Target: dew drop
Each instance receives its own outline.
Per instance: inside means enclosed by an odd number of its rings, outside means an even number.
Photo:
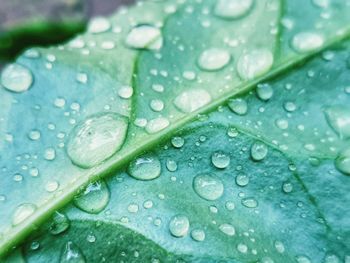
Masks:
[[[51,161],[55,159],[56,157],[56,152],[54,148],[48,148],[45,150],[44,157],[45,159],[49,161]]]
[[[183,215],[177,215],[173,217],[172,217],[169,224],[169,230],[172,235],[176,237],[182,237],[186,236],[189,230],[190,223],[187,217]]]
[[[69,241],[68,241],[65,246],[60,257],[60,263],[84,263],[86,262],[84,256],[78,246],[76,246],[73,242]]]
[[[88,27],[88,31],[91,33],[95,34],[102,33],[107,31],[111,28],[111,24],[110,23],[106,18],[102,17],[96,17],[92,19],[91,19],[89,24]]]
[[[237,249],[239,252],[244,254],[248,252],[248,248],[247,245],[243,244],[244,243],[240,243],[237,245]]]
[[[240,77],[244,80],[251,80],[264,74],[269,71],[273,64],[274,59],[272,54],[270,50],[264,49],[255,49],[241,55],[237,63],[237,71]]]
[[[296,51],[300,53],[304,53],[316,50],[322,47],[324,43],[324,37],[321,35],[317,33],[313,32],[302,32],[295,35],[292,40],[292,48]]]
[[[221,224],[219,227],[220,231],[229,236],[234,236],[235,234],[235,228],[230,224]]]
[[[242,205],[248,208],[256,208],[258,205],[257,199],[256,201],[254,198],[244,198],[244,200],[243,198],[241,202],[242,204]]]
[[[59,183],[56,181],[55,180],[47,182],[45,186],[45,190],[48,192],[52,192],[56,191],[59,187]]]
[[[229,63],[231,57],[229,52],[228,51],[224,49],[215,48],[211,48],[206,50],[201,53],[198,59],[198,65],[202,70],[211,71],[216,71],[221,69]]]
[[[132,161],[129,165],[128,170],[128,174],[136,179],[141,180],[152,180],[160,176],[161,172],[161,164],[159,160],[156,156],[150,155],[144,155]]]
[[[240,174],[236,176],[235,181],[237,185],[243,187],[247,185],[248,185],[249,181],[249,176],[245,174]]]
[[[115,113],[102,113],[90,117],[76,126],[70,134],[67,144],[67,148],[66,150],[73,163],[83,168],[90,168],[100,163],[110,157],[121,148],[125,140],[128,124],[127,118]]]
[[[56,211],[53,216],[52,219],[52,221],[49,228],[49,232],[53,235],[57,235],[64,232],[65,231],[69,228],[70,224],[69,220],[65,215],[61,213]]]
[[[207,90],[194,88],[195,89],[186,90],[181,93],[174,99],[174,103],[176,107],[180,110],[185,113],[190,113],[195,111],[211,102],[211,95],[206,91]]]
[[[158,112],[162,111],[164,108],[164,103],[163,101],[158,99],[153,99],[155,100],[151,100],[150,105],[150,107],[153,111]]]
[[[211,160],[213,164],[216,168],[223,169],[227,167],[230,163],[230,156],[224,152],[218,151],[219,152],[214,152],[211,157]]]
[[[329,7],[330,3],[330,0],[312,0],[312,3],[316,6],[321,8],[325,8]]]
[[[122,86],[118,92],[118,94],[121,98],[125,99],[128,99],[132,97],[133,93],[133,88],[129,86],[123,86],[123,88]]]
[[[346,149],[342,151],[341,151],[337,158],[335,160],[335,167],[341,172],[346,175],[350,175],[350,149]]]
[[[229,108],[235,113],[239,115],[244,115],[246,114],[248,110],[248,106],[246,101],[244,99],[238,98],[236,99],[230,99],[228,103]]]
[[[285,182],[282,184],[282,188],[283,192],[288,193],[292,192],[293,188],[293,185],[289,182]]]
[[[73,202],[75,206],[88,213],[95,214],[100,213],[107,205],[109,201],[110,197],[110,192],[107,185],[104,181],[97,181],[89,184],[82,192],[75,196]]]
[[[176,136],[177,137],[173,137],[171,141],[171,142],[173,146],[173,147],[177,148],[181,148],[184,144],[185,141],[184,140],[182,137]]]
[[[163,117],[160,117],[153,119],[148,122],[145,128],[148,134],[153,134],[165,129],[166,128],[170,125],[170,123],[168,119]]]
[[[311,263],[311,261],[308,257],[300,255],[301,256],[297,256],[296,259],[298,263]]]
[[[226,19],[236,19],[241,17],[247,14],[251,9],[253,5],[253,0],[218,0],[215,6],[214,10],[214,14],[219,17]]]
[[[350,138],[350,108],[346,108],[342,106],[330,106],[332,107],[327,107],[325,110],[325,115],[328,123],[331,128],[338,134],[341,139],[345,139]]]
[[[266,101],[270,99],[273,95],[273,91],[272,87],[268,84],[258,84],[257,87],[256,91],[259,99]]]
[[[285,102],[283,106],[284,108],[287,112],[294,112],[297,108],[296,104],[294,102],[288,101],[286,102]]]
[[[260,161],[264,159],[267,156],[268,150],[267,146],[263,143],[258,141],[254,143],[251,148],[251,156],[254,161]]]
[[[144,48],[153,50],[157,50],[161,48],[163,44],[163,40],[160,29],[150,25],[141,25],[133,28],[128,34],[125,41],[126,45],[132,48],[140,49],[144,49]]]
[[[23,203],[17,207],[13,215],[12,220],[12,225],[15,226],[16,226],[23,222],[28,218],[36,211],[37,207],[36,205],[29,203]]]
[[[33,131],[30,131],[28,135],[29,139],[35,141],[40,139],[41,135],[40,131],[36,130],[31,130]]]
[[[28,90],[31,86],[33,82],[33,76],[30,70],[27,68],[19,64],[10,64],[4,68],[1,74],[1,83],[7,90],[18,93],[24,92]]]
[[[194,229],[191,231],[191,235],[192,239],[198,242],[201,242],[205,240],[205,232],[201,229]]]
[[[211,201],[216,200],[222,196],[224,191],[224,186],[221,180],[215,176],[210,174],[202,174],[195,176],[193,180],[193,187],[195,192],[202,198]]]
[[[176,171],[178,166],[177,167],[177,163],[173,160],[167,160],[166,165],[167,169],[171,172],[175,172]]]

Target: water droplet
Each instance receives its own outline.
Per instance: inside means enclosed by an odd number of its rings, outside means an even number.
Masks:
[[[31,140],[35,141],[40,139],[41,135],[40,131],[36,130],[33,130],[29,132],[28,136]]]
[[[328,254],[330,255],[326,255],[326,257],[324,259],[324,263],[341,263],[341,261],[338,256],[333,254]]]
[[[35,250],[36,250],[40,247],[40,243],[36,241],[33,241],[30,246],[30,249],[34,251]]]
[[[330,3],[330,0],[312,0],[313,4],[318,7],[325,8],[329,7]]]
[[[193,240],[200,242],[204,241],[205,239],[205,232],[201,229],[193,229],[191,232],[191,236]]]
[[[184,140],[182,137],[176,136],[177,137],[173,137],[171,141],[172,145],[176,148],[181,148],[183,146],[185,141]]]
[[[310,259],[308,257],[304,256],[297,256],[296,259],[298,263],[311,263]]]
[[[49,161],[50,161],[54,160],[56,156],[56,152],[54,148],[48,148],[45,150],[44,157],[45,159]]]
[[[164,103],[163,101],[158,99],[153,99],[155,100],[151,100],[150,105],[150,107],[153,111],[158,112],[162,111],[164,108]]]
[[[202,89],[198,89],[194,88],[195,89],[186,90],[181,93],[175,98],[174,103],[176,107],[180,110],[185,113],[190,113],[195,111],[211,102],[211,96],[206,90]]]
[[[33,76],[30,70],[27,68],[19,64],[10,64],[4,68],[1,74],[1,84],[8,90],[19,93],[27,91],[31,86],[33,82]]]
[[[258,84],[256,89],[258,97],[262,100],[265,101],[269,100],[273,95],[273,91],[272,87],[268,84]]]
[[[229,236],[234,236],[235,234],[235,230],[234,226],[233,226],[230,224],[221,224],[219,227],[220,231]]]
[[[129,86],[123,86],[123,88],[122,86],[118,92],[118,94],[121,98],[125,99],[128,99],[132,97],[133,93],[133,88]]]
[[[171,172],[172,172],[176,171],[178,166],[177,165],[176,161],[172,160],[167,160],[166,165],[167,169]]]
[[[86,239],[89,243],[93,243],[96,242],[96,238],[93,234],[89,234]]]
[[[56,181],[55,180],[47,182],[45,186],[45,190],[49,192],[53,192],[57,190],[59,187],[59,183]]]
[[[110,23],[106,18],[102,17],[96,17],[92,19],[91,19],[88,26],[88,31],[95,34],[102,33],[107,31],[111,28],[111,24]]]
[[[17,207],[13,215],[12,220],[12,225],[15,226],[16,226],[24,221],[34,213],[37,208],[37,206],[33,204],[29,203],[23,203]]]
[[[296,104],[294,102],[288,101],[284,103],[284,109],[288,112],[294,112],[297,108]]]
[[[153,50],[157,50],[161,48],[163,44],[163,40],[160,29],[150,25],[142,25],[134,27],[127,36],[125,41],[126,45],[132,48],[140,49],[144,49],[144,48]]]
[[[186,216],[182,215],[177,215],[173,217],[172,217],[169,224],[169,230],[172,235],[176,237],[183,237],[187,235],[189,228],[190,224],[188,219]]]
[[[73,242],[69,241],[68,241],[65,246],[60,257],[60,263],[84,263],[86,262],[84,256],[80,250],[78,246],[76,246]]]
[[[350,175],[350,149],[346,149],[342,151],[341,151],[337,158],[335,160],[335,166],[338,170],[344,174],[349,175]]]
[[[248,208],[256,208],[258,205],[257,199],[256,201],[254,198],[245,198],[241,200],[242,205],[243,205]]]
[[[237,63],[237,70],[240,77],[244,80],[251,80],[264,74],[269,71],[273,64],[274,59],[271,51],[266,49],[256,49],[241,55]]]
[[[213,164],[216,168],[223,169],[227,167],[230,163],[230,156],[224,152],[218,151],[219,152],[214,152],[211,157],[211,160]]]
[[[248,106],[246,101],[244,99],[238,98],[236,99],[230,99],[228,103],[229,108],[235,113],[239,115],[244,115],[246,114],[248,110]]]
[[[102,113],[90,117],[75,127],[70,134],[70,135],[67,145],[67,153],[74,164],[84,168],[90,168],[100,163],[110,157],[121,148],[125,140],[128,124],[127,118],[115,113]]]
[[[160,117],[153,119],[148,122],[145,129],[146,129],[147,133],[152,134],[153,134],[165,129],[166,128],[170,125],[170,123],[168,119],[163,117]]]
[[[107,184],[103,181],[97,181],[89,184],[82,192],[75,196],[73,201],[75,206],[88,213],[95,214],[100,213],[107,205],[109,201],[110,197],[110,193]]]
[[[350,108],[346,108],[342,106],[333,106],[331,107],[327,107],[325,110],[325,115],[328,123],[333,130],[338,134],[341,139],[345,139],[350,138]]]
[[[136,159],[129,164],[128,171],[129,175],[130,175],[136,179],[141,180],[152,180],[160,176],[161,172],[161,164],[158,158],[154,156],[150,155],[145,155]]]
[[[229,52],[228,51],[224,49],[215,48],[211,48],[206,50],[201,53],[198,59],[198,66],[203,70],[210,71],[214,71],[222,69],[225,66],[229,63],[231,57]]]
[[[260,161],[264,159],[267,156],[268,150],[267,146],[263,143],[258,141],[254,143],[251,148],[251,156],[254,161]]]
[[[286,193],[290,193],[293,189],[293,185],[289,182],[284,182],[282,185],[282,190]]]
[[[218,0],[215,6],[214,13],[217,16],[226,19],[236,19],[241,17],[247,14],[251,9],[253,5],[253,0]]]
[[[193,186],[194,190],[198,195],[204,199],[211,201],[215,200],[219,198],[223,195],[224,190],[224,186],[221,180],[216,177],[216,176],[209,174],[201,174],[194,177],[193,182]]]
[[[292,40],[292,48],[296,51],[300,53],[304,53],[313,51],[318,49],[322,47],[324,43],[324,37],[321,35],[317,33],[313,32],[302,32],[295,35]]]
[[[133,203],[131,203],[128,207],[128,212],[133,213],[137,213],[139,209],[139,206],[137,204]]]
[[[53,216],[52,219],[52,221],[49,228],[49,232],[53,235],[57,235],[64,232],[65,231],[69,228],[70,224],[69,219],[63,214],[56,211]]]
[[[235,180],[237,185],[243,187],[247,185],[248,185],[249,181],[249,176],[245,174],[240,174],[236,176]]]
[[[285,249],[285,248],[282,242],[280,241],[275,241],[274,243],[275,249],[276,247],[277,252],[282,253],[284,253]]]
[[[248,252],[248,248],[247,245],[243,244],[244,243],[240,243],[237,245],[237,249],[240,253],[244,253],[244,254]]]
[[[276,126],[281,129],[283,130],[287,129],[289,125],[288,120],[284,119],[277,119],[275,122]]]

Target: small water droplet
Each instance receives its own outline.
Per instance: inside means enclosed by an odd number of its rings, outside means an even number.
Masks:
[[[273,90],[271,86],[272,85],[266,84],[258,84],[257,87],[256,91],[259,98],[260,99],[264,101],[270,100],[273,95]]]
[[[284,182],[282,185],[282,189],[285,193],[289,193],[292,192],[293,188],[293,185],[289,182]]]
[[[107,31],[111,28],[111,24],[110,23],[106,18],[102,17],[94,17],[94,18],[90,20],[88,27],[88,31],[95,34],[102,33]]]
[[[345,139],[350,138],[350,108],[346,108],[342,106],[330,106],[332,107],[327,107],[325,110],[325,115],[328,123],[333,130],[338,134],[341,139]]]
[[[280,241],[275,241],[274,243],[275,249],[276,247],[277,252],[282,253],[284,253],[285,249],[285,248],[282,242]]]
[[[240,174],[236,176],[235,180],[237,185],[243,187],[247,185],[248,185],[249,181],[249,176],[245,174]]]
[[[149,121],[148,122],[145,128],[148,134],[153,134],[165,129],[166,128],[170,125],[170,123],[168,119],[163,117],[159,117],[154,119],[153,119]]]
[[[248,208],[256,208],[258,205],[257,199],[256,201],[254,198],[244,198],[244,200],[243,198],[241,202],[242,204],[242,205]]]
[[[41,135],[40,131],[36,130],[33,130],[29,132],[28,136],[31,140],[35,141],[40,139]]]
[[[44,157],[46,160],[51,161],[55,159],[56,157],[56,153],[55,149],[50,147],[51,148],[48,148],[45,150]]]
[[[160,176],[161,172],[161,164],[159,160],[156,156],[150,155],[145,155],[136,159],[129,164],[128,171],[129,175],[130,175],[136,179],[141,180],[152,180]]]
[[[61,254],[60,259],[60,263],[84,263],[86,262],[84,256],[78,246],[76,246],[73,242],[69,241],[68,241],[65,246]]]
[[[64,232],[65,231],[69,228],[70,224],[69,220],[65,215],[61,213],[56,211],[53,216],[52,219],[52,221],[49,228],[49,232],[53,235],[57,235]]]
[[[342,151],[341,151],[338,156],[335,160],[335,167],[341,172],[346,175],[350,175],[350,149],[346,149]]]
[[[221,180],[215,176],[210,174],[201,174],[194,177],[193,182],[193,186],[194,190],[198,195],[204,199],[211,201],[216,200],[222,196],[224,191],[224,186]]]
[[[158,99],[153,99],[155,100],[151,100],[150,105],[150,107],[153,111],[158,112],[162,111],[164,108],[164,103],[163,101]]]
[[[181,93],[174,99],[174,103],[176,107],[180,110],[185,113],[190,113],[195,111],[211,102],[211,95],[206,91],[207,90],[194,88],[195,89],[186,90]]]
[[[258,141],[254,143],[251,148],[251,156],[254,161],[260,161],[264,159],[267,156],[268,150],[267,146],[263,143]]]
[[[214,152],[211,157],[211,160],[213,164],[216,168],[223,169],[227,167],[230,163],[230,156],[224,152],[218,151],[219,152]]]
[[[284,109],[288,112],[294,112],[297,108],[296,104],[294,102],[288,101],[286,102],[285,102],[283,106],[284,106]]]
[[[301,256],[297,256],[296,259],[298,263],[311,263],[310,259],[308,257],[300,255]]]
[[[201,53],[198,59],[198,66],[203,70],[210,71],[214,71],[219,70],[226,66],[230,61],[231,56],[229,52],[228,51],[224,49],[215,48],[211,48],[206,50]]]
[[[234,226],[233,226],[230,224],[221,224],[219,227],[220,231],[229,236],[234,236],[235,234],[235,230]]]
[[[324,43],[324,37],[321,35],[315,32],[300,32],[293,37],[292,42],[292,48],[296,51],[300,53],[305,53],[313,51],[318,49],[322,47]]]
[[[248,106],[247,102],[243,99],[239,98],[235,99],[230,99],[228,103],[229,108],[235,113],[239,115],[244,115],[246,114],[248,110]]]
[[[191,232],[191,236],[193,240],[200,242],[204,241],[205,239],[205,232],[201,229],[193,229]]]
[[[321,8],[325,8],[329,7],[330,3],[330,0],[312,0],[312,3],[316,6]]]
[[[251,80],[264,74],[269,71],[273,64],[274,59],[271,51],[266,49],[255,49],[241,55],[238,60],[237,65],[237,70],[240,77],[244,80]]]
[[[184,144],[185,141],[184,140],[182,137],[176,136],[177,137],[173,137],[171,141],[171,142],[173,146],[173,147],[177,148],[181,148]]]
[[[182,237],[186,236],[189,230],[190,223],[187,217],[183,215],[177,215],[173,217],[172,217],[169,224],[169,230],[172,235],[176,237]]]
[[[109,201],[110,197],[110,192],[107,185],[104,181],[97,181],[89,184],[82,192],[75,196],[73,202],[75,206],[88,213],[95,214],[100,213],[107,205]]]
[[[15,226],[23,222],[28,218],[36,211],[37,207],[36,205],[29,203],[23,203],[17,207],[13,215],[12,220],[12,225]]]
[[[128,124],[127,118],[115,113],[103,113],[101,114],[93,115],[82,122],[75,127],[70,134],[67,144],[67,153],[73,163],[83,168],[89,168],[94,166],[109,158],[110,157],[121,148],[124,143],[126,136]]]
[[[163,40],[161,32],[159,28],[149,25],[141,25],[133,28],[128,34],[125,41],[126,45],[132,48],[140,49],[144,49],[144,48],[153,50],[157,50],[161,48],[163,44]]]
[[[214,13],[217,16],[226,19],[236,19],[241,17],[247,14],[251,9],[253,5],[253,0],[218,0],[215,6]]]
[[[247,245],[243,244],[244,243],[240,243],[237,245],[237,249],[239,252],[244,254],[248,252],[248,248]]]
[[[59,183],[57,181],[53,180],[48,182],[47,182],[45,186],[45,190],[49,192],[53,192],[57,190],[59,187]]]
[[[125,99],[128,99],[132,97],[133,93],[133,88],[129,86],[123,86],[123,88],[122,86],[118,92],[118,94],[121,98]]]
[[[23,66],[19,64],[8,64],[3,70],[1,74],[1,84],[2,84],[4,88],[13,92],[19,93],[27,91],[31,86],[33,82],[33,76],[30,70],[24,66]]]

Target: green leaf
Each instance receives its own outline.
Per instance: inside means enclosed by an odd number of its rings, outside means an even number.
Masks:
[[[187,125],[182,132],[185,140],[193,143],[182,150],[164,150],[157,145],[202,113],[211,111],[224,103],[232,96],[248,91],[258,83],[296,65],[326,46],[340,41],[347,36],[349,29],[349,5],[344,1],[336,1],[326,8],[302,1],[255,1],[253,7],[239,18],[227,19],[227,13],[231,10],[218,6],[218,1],[177,1],[142,3],[107,20],[100,18],[91,23],[89,32],[64,46],[40,51],[40,58],[32,59],[38,52],[31,50],[18,60],[19,65],[5,69],[2,75],[2,86],[17,92],[31,88],[23,93],[12,93],[1,89],[1,130],[5,139],[1,145],[2,183],[0,190],[4,200],[1,206],[0,215],[4,222],[0,227],[3,236],[0,253],[4,253],[47,219],[50,214],[70,201],[79,189],[83,190],[83,196],[75,199],[74,203],[85,211],[95,212],[106,211],[97,215],[84,214],[73,208],[67,210],[72,226],[63,240],[45,236],[45,251],[59,253],[60,249],[51,249],[51,241],[62,247],[70,238],[80,243],[92,221],[103,224],[104,231],[97,233],[102,240],[115,229],[154,248],[161,261],[166,254],[186,260],[215,261],[222,259],[241,262],[261,260],[269,261],[266,257],[293,262],[297,256],[306,255],[317,261],[323,258],[326,250],[344,257],[342,226],[337,230],[333,225],[338,217],[319,191],[327,180],[312,188],[307,185],[315,180],[302,176],[317,170],[302,161],[301,157],[314,157],[307,152],[312,146],[304,147],[305,143],[321,144],[317,137],[300,142],[298,134],[287,136],[269,125],[257,131],[246,124],[257,118],[257,126],[263,117],[257,113],[234,118],[225,108],[221,113],[210,114],[209,120]],[[114,172],[151,147],[163,166],[160,178],[148,182],[136,181],[123,174],[108,182],[111,198],[103,183],[82,189],[89,183]],[[193,178],[201,172],[218,172],[209,161],[216,149],[231,155],[230,166],[221,172],[225,196],[219,199],[216,208],[208,208],[208,199],[212,199],[211,192],[202,194],[202,199],[192,189]],[[134,216],[129,224],[121,224],[126,213],[134,214],[136,205],[127,208],[134,192],[140,201],[161,194],[156,210],[163,223],[157,228],[142,224],[148,220],[146,213]],[[189,235],[182,239],[170,236],[168,226],[170,218],[180,213],[184,214],[192,225],[200,227],[206,232],[208,246],[192,241]],[[244,168],[251,179],[244,197],[234,185],[233,174]],[[179,179],[172,185],[164,165],[167,155],[178,160]],[[154,165],[140,172],[143,179],[153,179],[159,176],[157,160],[147,157],[147,162],[154,161]],[[246,115],[246,106],[244,100],[231,100],[228,105],[235,113]],[[260,144],[254,146],[253,162],[248,151],[258,135],[267,146],[268,156],[261,162],[256,161],[264,157],[266,148]],[[243,134],[229,142],[225,133],[232,124]],[[335,158],[329,147],[321,145],[318,158]],[[80,249],[87,259],[97,257],[97,251],[86,249],[86,244]],[[293,193],[286,195],[281,191],[282,183],[287,181],[293,186]],[[225,211],[225,202],[232,199],[238,213]],[[320,119],[309,117],[308,125],[323,129]],[[45,261],[45,254],[26,252],[26,257]],[[13,82],[9,74],[13,69],[22,73],[20,81]],[[245,253],[247,242],[255,243],[257,252]],[[303,68],[298,78],[290,80],[305,84],[305,73]],[[330,140],[335,153],[343,143],[338,140]],[[299,103],[316,110],[308,97]],[[107,258],[110,251],[104,243],[100,252]],[[275,142],[285,138],[287,147],[277,147]],[[116,240],[113,244],[126,251],[125,243]],[[133,174],[137,161],[129,170],[133,177],[140,178],[140,173]],[[182,235],[184,230],[180,228],[172,231],[175,236]],[[286,205],[279,203],[281,198],[286,199],[288,210],[281,209]],[[301,121],[308,116],[300,111],[297,118]],[[294,162],[304,173],[295,170],[289,162]],[[343,71],[333,65],[335,77]],[[346,186],[345,178],[334,184]],[[152,253],[138,251],[147,259]],[[233,225],[238,238],[231,238]],[[281,109],[273,105],[271,115]],[[218,153],[219,167],[225,164]],[[346,200],[346,194],[341,193],[338,200]],[[90,192],[91,197],[84,201],[84,194]],[[326,97],[333,101],[329,95],[320,95],[311,98]],[[333,84],[336,78],[324,78]],[[316,62],[322,69],[326,62]],[[33,74],[34,83],[30,77],[26,68]],[[186,226],[186,220],[180,216],[181,222]],[[266,123],[274,119],[267,115]],[[214,192],[220,192],[220,182]],[[134,95],[130,98],[130,89],[131,85]],[[25,113],[25,120],[17,121]],[[298,237],[290,234],[298,230]],[[161,35],[157,27],[162,26]],[[291,109],[292,103],[284,107]]]

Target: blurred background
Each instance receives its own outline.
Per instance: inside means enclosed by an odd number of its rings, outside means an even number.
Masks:
[[[66,41],[78,33],[85,30],[88,21],[92,16],[108,15],[114,12],[119,6],[132,4],[133,0],[0,0],[0,66],[7,62],[11,61],[25,49],[31,46],[46,46],[60,43]]]

